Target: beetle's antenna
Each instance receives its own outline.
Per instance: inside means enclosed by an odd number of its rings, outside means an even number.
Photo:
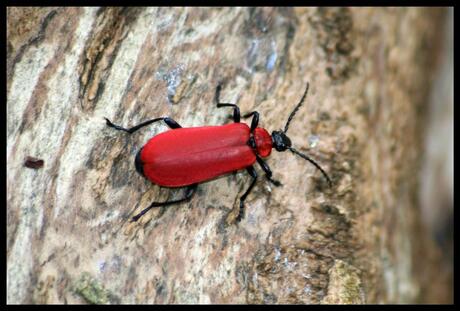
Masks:
[[[293,118],[300,107],[303,103],[307,95],[309,88],[309,84],[307,81],[306,89],[300,101],[291,113],[288,119],[284,129],[284,133],[286,133],[288,129],[290,123]]]
[[[318,169],[320,170],[327,180],[330,188],[331,186],[332,188],[332,182],[328,175],[327,174],[317,163],[307,156],[303,154],[295,149],[291,147],[288,148],[288,149],[295,154],[306,160],[307,160],[311,163]]]

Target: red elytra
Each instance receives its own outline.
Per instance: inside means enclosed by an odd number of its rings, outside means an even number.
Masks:
[[[255,163],[256,157],[254,150],[247,144],[250,137],[250,128],[244,123],[233,123],[220,126],[209,126],[189,128],[180,128],[167,131],[159,134],[149,140],[142,149],[140,157],[143,167],[143,172],[146,178],[159,185],[169,187],[182,187],[209,180],[224,174],[245,168]],[[272,147],[272,139],[270,135],[265,129],[257,127],[254,132],[257,153],[262,157],[270,155]]]

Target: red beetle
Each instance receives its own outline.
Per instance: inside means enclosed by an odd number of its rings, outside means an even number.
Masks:
[[[291,146],[291,141],[286,135],[290,122],[306,97],[309,86],[307,82],[306,89],[300,101],[291,113],[283,130],[273,131],[271,136],[264,128],[258,127],[259,114],[256,110],[243,116],[244,119],[252,116],[251,127],[240,121],[240,111],[238,105],[219,102],[221,86],[217,87],[215,97],[217,107],[233,107],[233,117],[234,123],[220,126],[210,126],[187,128],[183,128],[175,121],[168,117],[155,118],[128,129],[113,124],[110,120],[106,118],[107,125],[118,130],[126,131],[130,134],[149,124],[159,121],[164,121],[172,130],[161,133],[150,139],[138,152],[135,159],[136,170],[142,175],[154,183],[166,187],[187,187],[185,197],[178,200],[163,202],[155,202],[131,219],[135,222],[151,208],[179,203],[189,200],[196,190],[198,183],[206,181],[225,174],[245,168],[253,179],[247,190],[240,198],[240,208],[237,221],[242,219],[244,211],[244,201],[256,183],[257,173],[252,165],[257,161],[264,171],[268,180],[276,186],[281,186],[280,182],[272,179],[272,173],[269,167],[262,158],[270,155],[272,147],[279,151],[288,150],[310,162],[321,171],[331,186],[331,181],[325,171],[314,161]]]

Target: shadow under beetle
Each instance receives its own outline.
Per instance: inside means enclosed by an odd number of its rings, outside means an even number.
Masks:
[[[228,173],[245,168],[252,178],[251,183],[240,199],[239,213],[236,220],[240,221],[244,214],[244,201],[253,188],[258,177],[253,165],[257,161],[265,173],[267,180],[276,186],[282,185],[279,181],[272,179],[272,173],[269,167],[262,158],[269,157],[272,147],[280,152],[288,150],[313,164],[316,168],[320,170],[331,186],[331,180],[324,170],[314,161],[304,154],[293,148],[290,140],[286,134],[290,123],[296,113],[305,100],[309,87],[308,82],[306,89],[300,101],[291,113],[283,130],[273,131],[271,136],[264,128],[258,127],[259,113],[254,111],[242,116],[244,118],[252,117],[251,126],[240,122],[240,110],[236,104],[219,102],[221,85],[217,86],[215,97],[216,107],[233,107],[233,123],[219,126],[210,126],[183,128],[175,121],[168,117],[162,117],[149,120],[128,129],[114,124],[106,118],[107,126],[132,134],[141,128],[158,121],[163,121],[172,129],[159,134],[150,139],[138,152],[135,158],[135,165],[137,172],[154,183],[166,187],[186,187],[185,198],[163,202],[154,202],[131,219],[136,221],[152,208],[185,202],[191,198],[196,190],[198,183],[203,182]]]

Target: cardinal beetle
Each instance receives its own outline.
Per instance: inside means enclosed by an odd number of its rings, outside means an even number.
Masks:
[[[267,180],[276,186],[282,185],[279,181],[272,179],[272,172],[266,162],[262,159],[269,156],[273,147],[280,152],[288,150],[313,164],[324,176],[331,187],[331,180],[324,170],[314,161],[304,154],[293,148],[290,140],[286,134],[292,119],[304,101],[310,85],[307,83],[306,89],[300,101],[291,113],[283,130],[273,131],[271,136],[264,128],[258,127],[259,119],[259,113],[254,111],[242,116],[244,118],[252,117],[251,126],[240,122],[240,110],[236,104],[219,102],[221,85],[217,86],[215,97],[216,107],[233,107],[233,123],[219,126],[210,126],[183,128],[175,121],[168,117],[161,117],[146,121],[128,129],[114,124],[105,117],[107,126],[132,134],[141,128],[158,121],[164,121],[171,130],[159,134],[150,139],[138,152],[135,158],[135,165],[137,172],[155,184],[166,187],[186,187],[185,196],[181,199],[163,202],[154,202],[131,219],[136,221],[153,207],[157,207],[180,203],[190,200],[197,188],[197,184],[237,170],[246,169],[252,178],[252,182],[240,199],[239,213],[236,220],[240,221],[244,213],[244,202],[254,186],[258,177],[253,165],[257,161],[265,173]]]

